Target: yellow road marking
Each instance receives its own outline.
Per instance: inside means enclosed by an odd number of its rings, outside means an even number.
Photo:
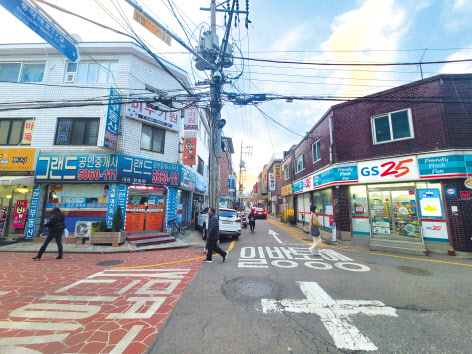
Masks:
[[[131,267],[114,267],[110,269],[113,269],[121,270],[128,269],[136,269],[141,268],[154,267],[166,265],[171,264],[180,263],[194,260],[206,258],[206,256],[200,256],[202,257],[198,257],[187,259],[175,261],[163,263],[148,265],[137,266]],[[230,245],[226,252],[230,252],[233,248],[235,243],[235,240],[233,240]]]
[[[345,251],[363,253],[383,256],[396,258],[416,260],[423,261],[448,264],[466,266],[472,267],[472,264],[459,263],[455,262],[441,261],[439,260],[425,259],[410,257],[394,255],[385,254],[372,252],[366,252],[358,250],[345,249],[345,248],[327,245],[323,243],[321,245],[328,248],[332,248],[341,250]],[[273,225],[288,232],[294,231],[304,235],[304,232],[299,230],[290,228],[284,225],[278,225],[274,220],[268,219]],[[295,236],[294,237],[306,245],[310,245],[310,243],[300,239]]]

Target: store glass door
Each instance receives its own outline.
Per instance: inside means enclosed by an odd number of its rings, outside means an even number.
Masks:
[[[417,205],[415,193],[411,193],[411,190],[379,190],[377,191],[369,191],[369,195],[368,193],[372,230],[372,236],[376,238],[382,237],[385,238],[406,239],[414,241],[421,241],[420,229],[417,212]]]

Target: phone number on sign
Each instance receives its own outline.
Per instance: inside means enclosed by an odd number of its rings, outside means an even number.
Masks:
[[[168,185],[166,184],[174,185],[178,185],[179,174],[175,173],[170,173],[170,176],[167,171],[153,170],[152,182],[157,184],[161,184]]]
[[[79,169],[78,172],[77,179],[80,180],[98,180],[103,178],[105,180],[116,180],[117,173],[117,169],[111,170],[104,170],[102,174],[99,169]]]

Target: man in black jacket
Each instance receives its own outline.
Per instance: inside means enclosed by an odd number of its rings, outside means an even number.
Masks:
[[[212,263],[212,254],[214,250],[223,257],[223,262],[227,260],[228,253],[224,251],[220,248],[218,244],[219,238],[219,223],[218,219],[215,214],[215,208],[210,208],[208,212],[209,216],[208,236],[207,245],[207,258],[202,262]]]

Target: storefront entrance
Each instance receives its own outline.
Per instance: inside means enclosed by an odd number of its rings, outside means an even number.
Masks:
[[[129,186],[128,200],[126,214],[125,231],[129,232],[148,231],[163,231],[163,222],[165,203],[165,187],[134,186]]]
[[[411,241],[421,241],[421,234],[419,222],[416,195],[414,188],[404,188],[406,189],[384,190],[380,189],[376,190],[369,189],[368,194],[371,222],[371,235],[375,238],[384,238],[407,239]]]

